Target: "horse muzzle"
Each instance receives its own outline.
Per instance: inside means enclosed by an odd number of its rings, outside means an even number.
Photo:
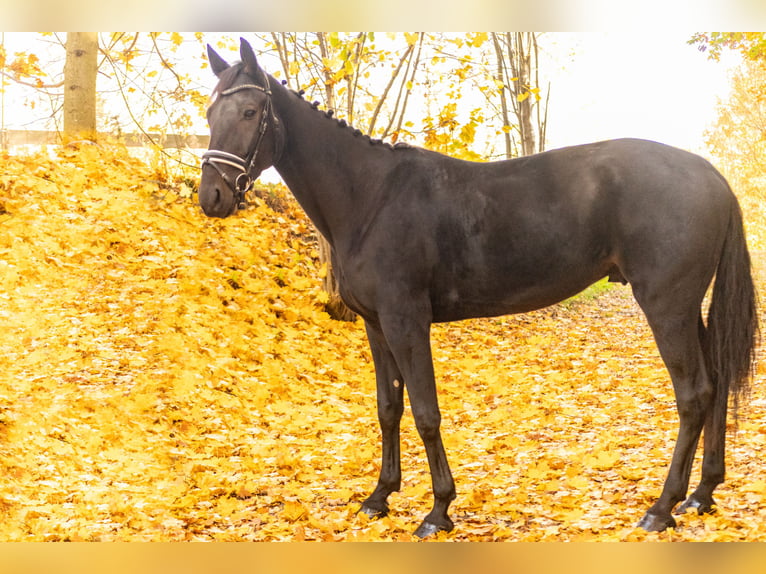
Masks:
[[[203,176],[198,193],[199,203],[203,211],[207,216],[212,217],[224,218],[229,216],[238,211],[238,201],[231,189],[220,181],[210,181],[206,182]]]
[[[199,200],[202,208],[206,215],[213,217],[226,217],[246,207],[245,194],[252,187],[254,180],[249,173],[249,167],[243,159],[236,155],[216,150],[210,150],[203,155],[201,167],[203,171],[202,179],[200,183]],[[238,171],[235,177],[231,177],[231,173],[226,172],[233,167]],[[212,167],[212,171],[203,169],[207,166]],[[218,175],[217,179],[214,174]]]

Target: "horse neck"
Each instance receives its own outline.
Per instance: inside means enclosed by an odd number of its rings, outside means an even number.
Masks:
[[[278,84],[274,92],[274,107],[285,128],[285,142],[281,156],[275,165],[277,171],[317,228],[333,246],[351,236],[355,224],[364,218],[364,207],[374,203],[369,196],[375,191],[370,182],[380,181],[375,176],[387,154],[392,154],[391,150],[381,145],[372,145],[367,138],[354,135],[350,128],[339,125],[338,121],[315,109],[294,93]]]

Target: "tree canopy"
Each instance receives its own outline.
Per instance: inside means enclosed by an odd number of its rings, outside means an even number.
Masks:
[[[537,104],[548,88],[540,86],[545,74],[524,54],[519,55],[523,44],[509,45],[488,59],[494,49],[488,34],[397,33],[393,34],[320,32],[314,33],[275,33],[255,35],[252,42],[267,69],[295,90],[300,90],[369,135],[394,141],[402,138],[465,158],[484,159],[509,155],[497,145],[509,134],[519,146],[510,151],[516,155],[525,152],[521,143],[529,129],[523,106],[525,101]],[[99,35],[98,82],[98,131],[115,136],[139,130],[159,140],[164,133],[203,133],[207,96],[214,81],[205,60],[205,43],[212,42],[217,49],[233,50],[238,39],[226,34],[134,33],[103,33]],[[7,85],[24,86],[27,106],[38,110],[39,125],[61,130],[61,108],[64,89],[64,61],[65,34],[26,35],[25,51],[9,51],[0,45],[0,72]],[[525,62],[524,78],[510,74],[498,76],[497,64],[505,60],[507,71],[519,70],[519,62]],[[516,114],[502,115],[500,101],[510,94]],[[477,107],[472,92],[492,105]],[[537,35],[530,34],[525,42],[538,41]],[[537,147],[544,146],[544,138],[537,137]]]
[[[707,53],[711,59],[719,59],[724,49],[738,50],[746,58],[752,60],[766,60],[766,33],[762,32],[701,32],[693,35],[689,43],[697,45],[700,50]]]

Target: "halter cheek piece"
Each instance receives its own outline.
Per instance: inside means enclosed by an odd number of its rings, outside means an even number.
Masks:
[[[274,113],[271,98],[271,93],[268,77],[266,75],[266,88],[253,84],[244,84],[230,88],[221,92],[219,96],[226,96],[247,89],[255,89],[265,93],[268,97],[262,113],[260,124],[245,158],[225,151],[210,149],[203,154],[200,169],[208,165],[214,168],[234,194],[238,211],[246,207],[245,194],[254,185],[254,180],[250,175],[255,163],[262,141],[270,120],[275,129],[280,122]],[[222,168],[221,164],[233,167],[240,172],[233,181]]]

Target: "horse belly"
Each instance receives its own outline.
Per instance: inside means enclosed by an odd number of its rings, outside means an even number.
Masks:
[[[550,306],[575,295],[616,269],[613,263],[606,258],[596,261],[585,262],[577,266],[566,265],[559,269],[541,269],[534,273],[516,273],[509,271],[500,271],[496,273],[479,272],[462,274],[460,278],[444,279],[436,284],[431,293],[433,320],[439,322],[522,313]]]

